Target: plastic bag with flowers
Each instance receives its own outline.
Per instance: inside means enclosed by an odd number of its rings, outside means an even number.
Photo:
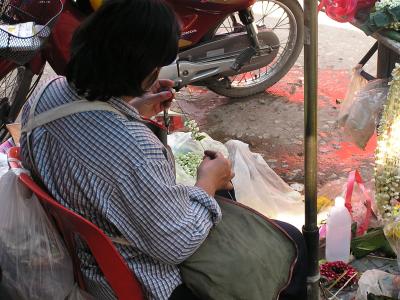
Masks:
[[[393,71],[388,95],[388,99],[384,109],[378,132],[378,143],[375,156],[376,161],[375,178],[376,201],[379,214],[384,224],[384,232],[390,244],[397,255],[400,266],[400,174],[400,104],[398,100],[400,97],[400,64],[397,64]]]
[[[225,157],[228,157],[228,152],[226,147],[220,142],[213,139],[205,133],[199,131],[199,128],[195,120],[187,120],[183,123],[190,132],[175,132],[168,136],[168,143],[175,157],[176,178],[178,183],[188,185],[195,185],[196,179],[197,169],[203,159],[205,149],[223,153]]]

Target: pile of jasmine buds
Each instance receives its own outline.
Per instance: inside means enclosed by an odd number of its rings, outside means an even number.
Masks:
[[[182,167],[186,174],[187,174],[195,178],[197,173],[197,170],[199,166],[203,159],[202,155],[197,154],[193,152],[189,152],[184,154],[179,154],[176,156],[176,160],[178,164]]]

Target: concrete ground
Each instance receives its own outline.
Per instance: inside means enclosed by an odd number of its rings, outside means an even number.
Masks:
[[[203,130],[207,132],[214,138],[221,141],[226,141],[230,139],[238,139],[250,144],[252,150],[261,153],[272,168],[289,183],[298,182],[303,182],[304,174],[304,154],[303,145],[304,133],[303,83],[304,79],[303,68],[303,52],[295,65],[285,77],[262,94],[242,99],[231,99],[218,95],[205,89],[188,94],[184,92],[177,98],[191,101],[180,101],[180,105],[197,120]],[[341,101],[344,97],[350,80],[351,70],[371,47],[375,41],[349,24],[341,24],[331,20],[326,16],[320,13],[319,24],[319,70],[318,109],[319,165],[318,172],[320,185],[333,180],[346,176],[350,170],[360,169],[365,179],[370,180],[373,173],[373,154],[375,146],[375,138],[370,142],[365,151],[343,141],[336,122]],[[365,69],[372,74],[376,74],[376,57],[375,55]]]

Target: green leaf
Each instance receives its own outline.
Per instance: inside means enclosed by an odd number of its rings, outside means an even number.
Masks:
[[[320,259],[319,261],[319,265],[321,265],[327,262],[327,260],[325,259]]]
[[[200,141],[206,138],[206,136],[202,135],[199,136],[195,139],[198,141]]]
[[[379,250],[384,251],[387,255],[391,256],[394,252],[389,250],[391,250],[390,246],[386,239],[382,228],[375,228],[370,231],[364,235],[359,237],[354,238],[351,242],[351,249],[353,254],[357,259],[363,257],[372,252]]]

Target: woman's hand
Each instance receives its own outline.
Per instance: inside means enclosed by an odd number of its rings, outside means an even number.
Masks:
[[[150,90],[141,97],[137,97],[129,101],[128,103],[136,108],[141,116],[148,118],[150,118],[156,115],[161,112],[165,108],[169,108],[174,97],[174,92],[173,94],[172,89],[174,82],[170,80],[166,79],[159,79],[151,86]]]
[[[234,176],[234,172],[232,172],[231,167],[231,162],[224,157],[222,153],[210,151],[205,151],[205,156],[197,171],[197,180],[196,185],[206,191],[209,195],[214,196],[216,191],[224,189],[233,189],[231,181]]]

